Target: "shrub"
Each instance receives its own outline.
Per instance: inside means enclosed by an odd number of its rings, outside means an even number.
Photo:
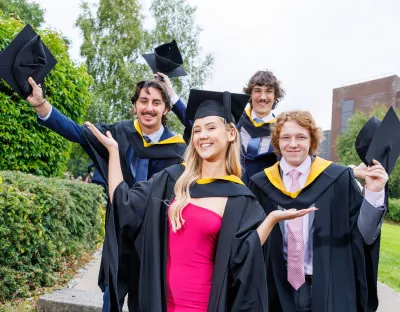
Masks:
[[[393,221],[400,222],[400,199],[390,198],[389,201],[389,211],[387,215],[387,217]]]
[[[81,183],[74,181],[40,177],[18,172],[0,171],[0,301],[29,296],[38,287],[53,285],[59,277],[66,258],[75,259],[85,252],[93,250],[102,239],[104,228],[104,202],[103,190],[97,185]]]

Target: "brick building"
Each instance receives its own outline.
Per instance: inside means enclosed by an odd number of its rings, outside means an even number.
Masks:
[[[400,78],[395,75],[386,77],[341,87],[333,90],[332,113],[332,120],[330,136],[330,151],[329,156],[332,161],[339,161],[338,156],[336,154],[336,141],[341,132],[347,131],[348,127],[348,120],[356,110],[367,112],[371,111],[373,106],[377,104],[383,104],[388,107],[393,106],[400,109]]]
[[[327,160],[330,160],[330,130],[326,130],[324,131],[323,132],[324,136],[324,140],[321,144],[320,148],[320,152],[319,156]]]

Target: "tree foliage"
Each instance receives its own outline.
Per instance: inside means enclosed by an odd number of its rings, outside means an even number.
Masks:
[[[13,16],[22,20],[28,24],[28,23],[37,28],[41,26],[44,21],[44,11],[38,3],[30,1],[24,0],[0,0],[0,9],[4,14]]]
[[[173,84],[178,94],[185,99],[187,98],[191,88],[201,88],[210,77],[214,61],[213,57],[209,54],[202,57],[199,42],[199,37],[201,32],[201,28],[195,24],[195,20],[196,8],[190,5],[184,0],[154,0],[150,9],[156,23],[155,29],[149,32],[148,37],[147,46],[150,51],[152,47],[175,39],[178,43],[184,62],[184,68],[189,74],[187,77],[179,79],[173,79]]]
[[[36,113],[29,103],[16,95],[2,79],[0,85],[0,170],[17,170],[47,176],[60,175],[64,170],[70,152],[71,144],[55,133],[37,123]],[[46,97],[50,103],[56,103],[57,108],[64,114],[78,122],[82,122],[83,118],[91,99],[90,87],[92,80],[87,73],[84,65],[76,65],[70,60],[66,43],[59,34],[52,31],[44,30],[39,32],[44,42],[52,52],[58,63],[46,78]],[[0,51],[5,48],[24,26],[24,23],[20,20],[0,14]]]
[[[133,92],[134,83],[144,77],[146,72],[146,67],[138,62],[140,48],[143,44],[143,19],[138,2],[130,0],[100,0],[95,15],[88,3],[82,3],[82,12],[75,24],[82,30],[84,41],[81,47],[81,55],[85,58],[88,70],[94,79],[93,90],[95,96],[88,112],[87,118],[94,122],[104,122],[109,123],[126,118],[129,114],[130,98]]]
[[[87,118],[95,122],[114,122],[124,119],[130,118],[131,105],[130,98],[138,81],[152,78],[152,72],[142,58],[142,53],[151,52],[155,46],[176,39],[185,61],[184,67],[189,76],[183,78],[173,79],[172,82],[178,94],[185,99],[190,88],[201,88],[211,73],[213,59],[211,55],[201,56],[198,40],[201,29],[194,24],[196,9],[187,4],[182,0],[153,1],[150,11],[155,21],[155,28],[150,30],[144,29],[145,13],[137,0],[101,0],[95,10],[86,3],[82,3],[82,13],[75,24],[81,29],[85,41],[81,47],[81,54],[85,59],[89,72],[94,78],[93,89],[95,96],[88,112]],[[170,118],[169,126],[174,130],[182,131],[182,127],[175,117]]]
[[[355,142],[358,134],[370,117],[374,116],[381,120],[382,120],[385,115],[387,111],[386,106],[382,105],[376,105],[369,115],[362,112],[358,111],[350,118],[349,123],[349,127],[348,132],[342,134],[338,137],[337,144],[337,150],[340,162],[346,165],[350,164],[354,164],[358,165],[361,161],[359,158],[355,149]],[[400,162],[398,161],[395,166],[390,176],[389,181],[389,196],[395,198],[400,198]]]

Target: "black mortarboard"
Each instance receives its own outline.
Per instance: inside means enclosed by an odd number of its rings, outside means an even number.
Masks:
[[[362,128],[359,133],[356,139],[355,143],[355,147],[359,157],[368,167],[368,163],[365,157],[367,155],[368,149],[371,143],[373,138],[381,123],[381,121],[374,116],[373,115],[366,123]]]
[[[190,92],[186,111],[185,120],[186,127],[185,129],[184,138],[187,143],[190,138],[193,123],[196,119],[211,116],[218,116],[223,118],[228,122],[236,123],[239,119],[249,99],[249,95],[226,92],[221,92],[198,90],[192,89]]]
[[[357,138],[356,143],[356,149],[361,159],[367,166],[372,164],[372,160],[374,159],[381,163],[389,175],[390,174],[400,154],[400,122],[393,108],[391,106],[381,123],[377,118],[373,117],[364,125]]]
[[[150,67],[154,73],[160,72],[166,75],[171,78],[174,77],[185,76],[186,74],[182,66],[183,60],[175,39],[172,42],[163,44],[159,46],[154,49],[154,53],[143,54],[143,56]]]
[[[3,78],[10,86],[10,87],[22,97],[26,99],[32,93],[32,89],[28,81],[28,77],[32,77],[36,83],[43,83],[44,79],[57,62],[53,55],[43,43],[39,35],[38,36],[32,27],[28,23],[22,30],[0,55],[0,78]]]

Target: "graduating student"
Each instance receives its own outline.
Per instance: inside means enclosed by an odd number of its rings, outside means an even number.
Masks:
[[[276,212],[265,218],[265,213],[251,192],[239,178],[241,174],[239,137],[233,120],[240,115],[247,100],[246,96],[236,94],[191,90],[186,115],[194,121],[190,129],[191,137],[185,156],[186,164],[172,166],[153,176],[149,181],[140,183],[131,188],[124,182],[121,170],[118,144],[108,131],[105,137],[96,127],[88,123],[89,128],[109,152],[109,194],[112,204],[107,226],[108,243],[110,258],[110,279],[111,311],[121,311],[120,280],[121,275],[133,274],[138,276],[138,283],[129,287],[138,289],[138,300],[127,302],[131,311],[166,312],[211,311],[267,311],[267,295],[264,258],[262,246],[274,224],[280,220],[299,217],[312,210]],[[121,268],[118,249],[126,243],[123,238],[130,235],[135,241],[135,248],[139,253],[140,265],[134,263],[128,268]]]
[[[265,168],[273,165],[277,160],[277,156],[273,151],[273,147],[271,143],[270,131],[270,125],[275,122],[275,117],[271,110],[276,109],[278,102],[282,100],[285,94],[280,83],[271,71],[257,71],[250,79],[247,85],[243,90],[246,94],[250,95],[249,105],[243,113],[237,125],[241,139],[243,154],[243,158],[242,162],[244,167],[244,174],[242,178],[247,185],[251,176],[261,171]]]
[[[272,130],[271,142],[277,154],[282,156],[281,161],[259,173],[251,177],[251,188],[260,201],[267,215],[277,210],[292,208],[300,209],[313,206],[319,209],[302,218],[279,223],[271,232],[268,258],[267,277],[270,310],[275,312],[318,311],[338,312],[375,311],[377,307],[376,278],[379,244],[379,236],[385,210],[384,197],[384,188],[388,178],[386,171],[376,159],[371,163],[365,176],[365,199],[356,183],[351,169],[331,162],[315,156],[323,136],[321,129],[317,127],[310,113],[302,111],[293,111],[280,114]]]

